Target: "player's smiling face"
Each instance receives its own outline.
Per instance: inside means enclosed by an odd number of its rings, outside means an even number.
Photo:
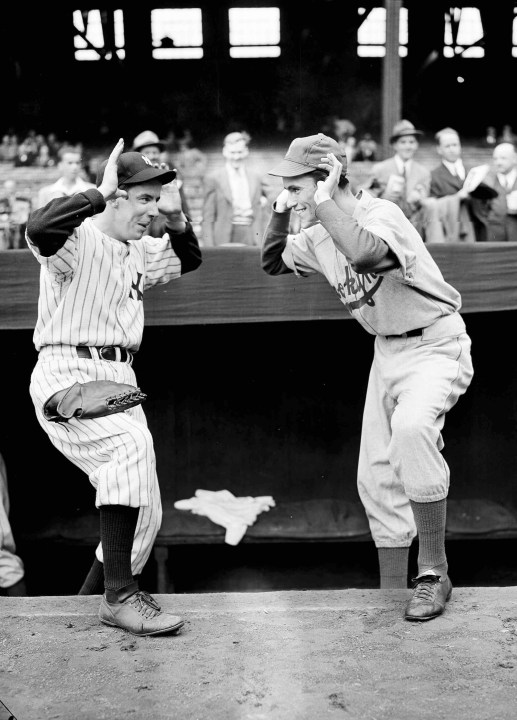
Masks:
[[[315,211],[316,207],[314,196],[316,189],[316,184],[311,174],[306,174],[294,177],[283,177],[284,188],[289,192],[287,207],[293,210],[299,215],[303,227],[306,227],[317,222]]]
[[[148,182],[140,185],[126,186],[128,197],[117,199],[116,216],[116,223],[119,239],[124,241],[141,239],[146,233],[150,223],[158,214],[158,202],[160,197],[162,185],[158,182]]]

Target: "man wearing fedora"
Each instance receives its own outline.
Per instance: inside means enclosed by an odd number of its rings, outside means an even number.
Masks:
[[[424,134],[409,121],[404,119],[395,124],[390,140],[394,153],[392,157],[377,163],[373,167],[365,187],[373,196],[389,200],[397,204],[419,233],[425,242],[445,242],[442,227],[434,203],[425,203],[430,193],[431,178],[430,171],[423,165],[413,158],[419,146],[417,136]]]
[[[293,139],[284,159],[269,174],[282,177],[284,188],[274,203],[262,250],[262,268],[270,275],[293,273],[301,279],[318,273],[326,278],[345,308],[374,339],[374,354],[365,402],[358,467],[358,488],[378,553],[382,589],[407,587],[408,551],[414,537],[419,534],[418,571],[404,616],[409,621],[427,621],[441,614],[452,592],[445,549],[445,530],[449,469],[441,453],[443,448],[442,431],[446,415],[469,386],[473,373],[470,352],[471,342],[460,314],[461,298],[456,289],[447,283],[414,227],[395,203],[373,197],[366,189],[353,195],[346,175],[347,161],[336,141],[322,134]],[[302,219],[302,230],[294,235],[288,232],[291,211]],[[346,393],[347,379],[353,383],[353,368],[345,368],[342,392]],[[330,340],[346,341],[346,328],[340,328]],[[327,354],[329,364],[336,362],[332,348]]]

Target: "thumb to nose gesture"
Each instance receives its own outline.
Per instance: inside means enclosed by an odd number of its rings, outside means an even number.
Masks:
[[[118,188],[118,181],[117,162],[124,148],[124,142],[121,137],[110,154],[106,165],[102,181],[98,189],[104,197],[105,201],[120,197],[127,197],[127,192]]]

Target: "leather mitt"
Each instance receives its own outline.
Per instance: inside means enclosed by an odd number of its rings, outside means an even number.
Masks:
[[[126,384],[110,381],[92,381],[85,383],[74,383],[71,387],[58,391],[48,398],[43,407],[43,411],[47,420],[54,422],[67,422],[73,417],[84,419],[101,417],[124,411],[141,403],[147,398],[146,394],[141,392],[139,388]]]

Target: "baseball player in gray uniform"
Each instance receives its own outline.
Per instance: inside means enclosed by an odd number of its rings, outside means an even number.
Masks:
[[[124,152],[121,139],[99,171],[97,188],[52,201],[32,214],[27,225],[27,243],[41,266],[38,317],[33,339],[39,356],[31,378],[30,391],[39,422],[56,448],[87,474],[96,491],[96,505],[99,510],[101,539],[94,564],[79,594],[94,594],[101,577],[105,590],[99,613],[101,621],[143,636],[177,630],[184,623],[179,617],[163,612],[150,594],[139,589],[137,578],[147,560],[161,522],[161,506],[153,443],[140,403],[118,412],[112,402],[110,414],[81,417],[82,410],[65,412],[67,397],[79,388],[84,399],[89,388],[117,387],[138,389],[131,361],[140,346],[144,322],[143,293],[149,287],[175,279],[201,265],[199,243],[182,211],[174,171],[157,168],[140,152]],[[146,229],[160,210],[167,218],[166,234],[160,238],[147,237]],[[51,399],[65,395],[54,415],[47,410]]]
[[[284,189],[275,202],[262,248],[262,266],[271,275],[293,272],[301,278],[317,272],[324,275],[349,313],[376,339],[365,404],[358,470],[358,489],[378,552],[382,588],[407,587],[408,551],[415,534],[419,533],[418,576],[412,580],[413,592],[405,611],[406,620],[426,621],[442,613],[452,591],[445,551],[446,500],[449,486],[449,469],[441,453],[444,417],[470,385],[473,373],[470,351],[471,342],[459,311],[462,303],[458,292],[446,282],[415,228],[395,203],[373,197],[364,190],[354,197],[346,177],[346,160],[335,140],[320,134],[293,140],[284,159],[270,173],[283,178]],[[291,210],[300,216],[302,229],[298,235],[288,235]]]

